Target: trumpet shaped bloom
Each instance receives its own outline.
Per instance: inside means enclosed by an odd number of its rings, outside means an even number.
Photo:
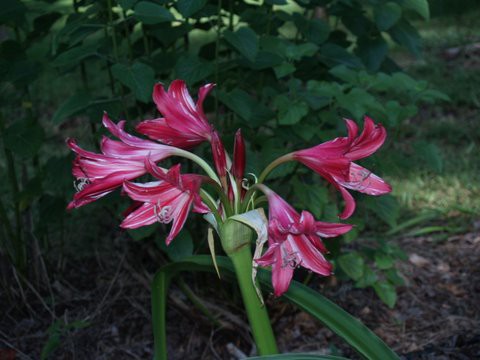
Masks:
[[[156,84],[154,88],[153,98],[158,110],[163,116],[163,118],[143,121],[136,127],[137,131],[153,139],[169,145],[185,149],[190,149],[205,141],[211,141],[213,128],[209,123],[205,115],[203,108],[203,103],[206,97],[214,87],[214,84],[208,84],[200,88],[196,104],[191,97],[183,80],[174,80],[166,92],[162,84]]]
[[[77,155],[74,161],[72,172],[78,183],[78,191],[68,206],[69,209],[79,207],[94,201],[106,195],[122,185],[124,181],[133,179],[143,175],[147,172],[144,165],[144,160],[147,155],[154,161],[160,161],[175,154],[176,149],[169,146],[138,138],[126,133],[123,129],[124,121],[117,125],[112,122],[105,113],[103,120],[103,124],[111,133],[120,139],[120,142],[104,137],[101,144],[102,154],[93,153],[80,148],[73,139],[68,139],[67,144]]]
[[[155,177],[158,181],[143,183],[124,182],[123,188],[130,198],[141,204],[126,216],[120,226],[124,228],[134,229],[158,222],[166,224],[173,223],[170,232],[166,239],[167,246],[182,229],[189,213],[192,208],[194,212],[203,213],[207,213],[210,211],[202,202],[198,193],[203,177],[195,174],[180,174],[180,166],[179,164],[166,171],[158,167],[148,158],[145,163],[148,172]]]
[[[294,159],[302,163],[319,174],[336,187],[341,193],[345,201],[345,208],[340,216],[341,220],[351,216],[355,209],[355,201],[347,189],[353,190],[376,196],[391,192],[391,186],[382,179],[367,169],[352,162],[369,156],[381,147],[386,138],[385,128],[380,124],[376,124],[369,117],[365,117],[363,132],[358,137],[358,126],[354,121],[346,119],[346,123],[348,131],[348,136],[335,139],[310,148],[297,151],[292,154]]]
[[[341,235],[351,230],[352,226],[348,224],[329,223],[316,221],[311,213],[303,210],[300,215],[282,198],[264,185],[259,185],[263,192],[267,195],[269,206],[268,241],[269,247],[263,256],[256,260],[259,266],[272,266],[272,283],[275,295],[280,296],[287,290],[292,279],[295,268],[301,266],[323,276],[329,276],[332,271],[332,265],[325,259],[324,255],[327,251],[320,237],[333,237]]]

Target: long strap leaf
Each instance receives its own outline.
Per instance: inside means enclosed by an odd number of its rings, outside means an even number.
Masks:
[[[249,357],[248,360],[349,360],[346,358],[337,356],[327,355],[321,355],[297,353],[292,353],[288,354],[269,355],[256,357]]]
[[[282,297],[315,317],[331,330],[341,337],[359,353],[368,359],[375,360],[399,360],[398,356],[377,336],[357,319],[317,292],[293,280],[289,289]],[[202,271],[215,272],[211,256],[198,255],[187,258],[181,261],[169,264],[161,268],[154,277],[152,288],[152,309],[155,346],[155,360],[167,360],[166,335],[166,307],[168,288],[171,280],[178,272],[187,271]],[[224,278],[233,278],[234,274],[233,266],[227,257],[217,256],[217,264]],[[258,274],[258,278],[262,285],[271,291],[271,272],[262,269]]]

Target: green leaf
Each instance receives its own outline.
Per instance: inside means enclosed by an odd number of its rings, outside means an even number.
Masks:
[[[443,170],[443,157],[442,152],[438,146],[432,143],[429,143],[425,141],[421,141],[414,144],[415,151],[416,155],[422,159],[426,165],[428,167],[432,170],[437,173],[441,173]]]
[[[359,72],[344,65],[338,65],[329,70],[329,73],[341,80],[348,83],[355,84],[358,82],[358,76]]]
[[[318,132],[319,134],[319,129],[318,125],[314,122],[310,122],[304,121],[304,122],[297,124],[292,129],[296,135],[297,135],[302,139],[305,141],[310,142],[314,136],[316,136]]]
[[[346,358],[337,356],[329,355],[314,355],[306,353],[305,354],[299,353],[286,353],[282,354],[248,357],[247,360],[349,360]]]
[[[388,282],[378,282],[373,286],[376,293],[379,297],[389,308],[393,308],[396,302],[397,298],[396,290],[394,286]]]
[[[50,12],[39,16],[34,19],[33,23],[34,29],[28,34],[27,39],[28,42],[39,39],[43,38],[44,36],[48,34],[52,26],[58,19],[62,17],[61,13],[54,11],[55,12]]]
[[[155,27],[149,30],[149,34],[153,34],[154,38],[161,42],[164,47],[167,48],[173,44],[178,40],[182,38],[192,30],[193,26],[187,23],[184,23],[180,25],[173,26],[169,23],[164,24],[155,26]],[[153,56],[152,62],[158,72],[165,71],[164,67],[170,68],[170,66],[163,65],[170,62],[173,63],[171,66],[175,65],[178,57],[176,52],[163,50],[165,51],[158,52],[156,51]]]
[[[149,103],[151,101],[151,97],[155,80],[155,71],[149,66],[140,62],[134,62],[133,65],[129,66],[122,64],[116,64],[111,68],[113,76],[132,91],[137,99],[145,103]]]
[[[394,41],[401,45],[405,46],[411,53],[418,57],[420,56],[421,48],[421,40],[420,36],[415,28],[409,23],[405,20],[403,20],[388,30],[389,35],[390,34]]]
[[[198,82],[210,76],[214,71],[214,66],[213,62],[209,62],[202,59],[194,55],[183,55],[178,61],[175,66],[175,76],[186,81],[188,85],[193,85]]]
[[[177,4],[177,8],[184,18],[187,18],[191,16],[202,9],[206,4],[206,0],[178,0]]]
[[[389,236],[398,233],[403,230],[410,228],[419,224],[425,223],[433,219],[440,219],[442,215],[441,216],[441,212],[428,210],[422,213],[399,224],[393,228],[388,231],[385,235]]]
[[[97,43],[95,44],[87,45],[83,45],[75,47],[64,52],[57,56],[51,64],[56,67],[75,66],[83,60],[89,57],[93,56],[97,56],[98,54],[97,50],[99,45]]]
[[[385,195],[377,197],[369,197],[364,199],[364,202],[367,208],[371,210],[381,219],[391,227],[395,227],[398,219],[400,215],[400,207],[395,197],[390,195]]]
[[[19,24],[23,22],[24,20],[27,8],[21,1],[15,0],[2,0],[0,8],[0,24],[3,24],[11,22]]]
[[[130,9],[135,5],[138,0],[117,0],[118,4],[125,10],[129,10]]]
[[[362,64],[360,60],[349,52],[344,48],[338,45],[330,43],[322,45],[319,51],[320,56],[320,60],[327,65],[332,67],[336,65],[343,64],[350,67],[355,68],[362,68]]]
[[[165,245],[165,249],[168,256],[172,261],[179,261],[184,259],[192,255],[194,248],[193,240],[189,231],[185,229],[183,229],[168,246]],[[163,240],[162,244],[166,244]]]
[[[359,280],[363,276],[364,272],[364,266],[365,266],[363,257],[359,253],[355,252],[352,252],[341,256],[337,258],[338,263],[341,268],[351,279],[355,280]]]
[[[257,101],[247,93],[240,89],[236,88],[229,93],[218,91],[219,100],[239,116],[246,121],[247,125],[254,128],[263,124],[273,118],[274,114],[270,109]]]
[[[89,103],[90,103],[91,99],[90,95],[86,92],[80,92],[73,95],[60,105],[54,114],[51,120],[52,120],[53,124],[58,125],[62,123],[69,117],[78,113],[88,107]]]
[[[435,103],[437,99],[438,100],[447,101],[447,102],[451,101],[450,97],[446,94],[438,90],[432,89],[427,89],[418,94],[419,98],[423,101],[431,103]]]
[[[34,123],[27,121],[17,121],[5,130],[3,137],[5,146],[15,154],[24,158],[30,158],[36,155],[43,143],[45,135],[43,128],[38,123]]]
[[[368,286],[372,286],[378,279],[378,278],[376,274],[371,268],[366,265],[365,265],[363,273],[363,275],[356,281],[355,286],[360,288],[364,288]]]
[[[287,50],[291,47],[296,45],[285,39],[272,36],[263,35],[260,40],[260,45],[263,50],[276,54],[287,60]]]
[[[210,225],[208,228],[207,239],[211,257],[213,261],[213,264],[219,278],[221,278],[220,272],[216,261],[215,241],[213,231],[213,229]]]
[[[134,7],[135,16],[138,20],[148,25],[152,25],[175,20],[175,18],[171,12],[165,7],[152,2],[146,1],[141,1]]]
[[[274,66],[274,71],[277,79],[281,79],[281,78],[286,76],[294,72],[295,72],[296,68],[293,64],[289,63],[282,63],[282,64],[275,67]]]
[[[330,28],[327,22],[320,19],[309,19],[302,14],[297,13],[293,14],[294,22],[299,31],[304,35],[306,40],[315,44],[320,45],[328,39],[330,32]]]
[[[403,106],[401,106],[399,102],[394,100],[389,100],[385,105],[386,114],[388,118],[388,122],[387,124],[393,127],[397,126],[403,119],[402,115],[403,111]]]
[[[390,256],[378,250],[375,254],[375,263],[378,268],[384,270],[391,268],[394,264],[394,259]]]
[[[295,45],[293,44],[287,47],[285,53],[288,59],[296,60],[298,61],[302,59],[304,57],[309,57],[314,55],[318,52],[319,48],[318,46],[312,43],[303,43],[305,44]]]
[[[428,20],[430,16],[429,5],[428,0],[403,0],[402,4],[404,8],[413,10],[423,17],[426,20]]]
[[[402,15],[402,11],[401,7],[397,4],[393,2],[388,2],[374,7],[374,18],[379,30],[383,31],[387,30],[397,23],[400,19]]]
[[[265,4],[266,3],[273,6],[274,5],[284,5],[288,3],[287,0],[265,0]]]
[[[379,338],[369,329],[358,320],[330,301],[317,292],[293,280],[289,289],[281,298],[295,304],[302,310],[310,314],[323,323],[331,330],[341,337],[355,349],[359,354],[368,359],[399,360],[398,356]],[[166,331],[166,310],[169,285],[176,274],[183,271],[200,271],[215,272],[211,256],[194,256],[179,262],[169,264],[160,269],[155,276],[152,285],[152,312],[155,348],[154,352],[156,360],[167,360]],[[225,278],[234,278],[233,266],[227,257],[217,257],[217,263]],[[271,272],[260,268],[258,276],[260,283],[272,292],[271,279]],[[297,353],[295,359],[302,359]]]
[[[376,38],[364,37],[360,37],[357,41],[357,45],[356,54],[361,58],[367,69],[373,72],[378,71],[382,63],[386,57],[388,52],[388,46],[385,40],[381,36]]]
[[[300,207],[302,208],[306,208],[312,212],[317,218],[321,217],[323,210],[324,206],[328,203],[328,192],[327,188],[316,185],[309,185],[297,180],[293,184],[295,192],[294,192],[299,199]]]
[[[249,60],[253,62],[257,55],[259,48],[259,44],[257,34],[251,29],[247,27],[243,27],[234,32],[228,30],[224,31],[223,35],[226,41],[232,46],[241,54]]]
[[[299,122],[302,118],[308,114],[309,109],[308,105],[304,102],[299,100],[289,100],[287,96],[283,95],[280,95],[275,98],[274,104],[278,109],[278,117],[280,125],[293,125]]]
[[[349,93],[345,94],[341,94],[337,97],[338,105],[343,108],[349,111],[355,118],[360,119],[364,115],[369,112],[373,109],[378,109],[381,105],[374,97],[362,88],[353,88]]]
[[[139,228],[135,229],[131,229],[127,230],[128,234],[131,236],[134,241],[140,241],[148,238],[153,235],[157,230],[158,232],[158,224],[156,223],[148,226],[143,226]]]
[[[254,62],[245,59],[246,65],[247,66],[254,70],[261,70],[277,66],[283,63],[283,58],[276,54],[266,51],[260,51],[258,52]],[[242,61],[239,62],[242,63]]]
[[[61,332],[62,320],[57,319],[48,329],[49,336],[41,351],[40,358],[42,360],[47,360],[52,353],[61,345]]]
[[[397,286],[401,286],[405,285],[405,281],[402,276],[400,276],[398,271],[394,268],[390,268],[386,273],[388,281]]]

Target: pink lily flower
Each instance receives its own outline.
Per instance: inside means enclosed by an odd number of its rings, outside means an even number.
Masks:
[[[159,161],[175,154],[176,150],[174,147],[136,137],[124,131],[125,120],[121,121],[117,124],[111,121],[105,112],[102,121],[103,124],[111,133],[122,141],[116,141],[105,137],[102,139],[101,148],[103,154],[114,157],[122,158],[126,158],[130,160],[138,160],[144,162],[145,157],[149,156],[154,161]]]
[[[74,161],[72,173],[78,182],[78,191],[74,196],[74,200],[68,204],[68,209],[79,207],[94,201],[106,195],[122,185],[125,180],[132,180],[147,173],[144,163],[144,158],[148,156],[154,161],[160,161],[175,154],[176,149],[169,146],[138,138],[123,131],[124,121],[116,125],[105,114],[103,118],[103,124],[110,132],[122,141],[116,141],[105,137],[101,144],[102,155],[81,149],[73,139],[68,139],[67,144],[77,155]]]
[[[262,257],[255,260],[261,266],[272,266],[272,283],[275,295],[280,296],[287,290],[292,279],[295,267],[301,266],[323,276],[332,275],[332,265],[325,259],[324,255],[327,251],[320,237],[335,237],[350,231],[353,225],[345,224],[320,222],[315,220],[312,214],[304,210],[300,215],[282,198],[264,185],[257,185],[267,196],[269,204],[268,242],[269,247]]]
[[[292,154],[294,159],[302,163],[319,174],[336,187],[341,193],[345,201],[345,209],[339,217],[345,219],[351,216],[355,209],[355,201],[352,196],[346,189],[349,189],[376,196],[385,194],[391,192],[391,186],[382,179],[368,170],[352,162],[367,157],[368,157],[381,147],[386,138],[386,129],[380,124],[376,124],[368,117],[364,117],[364,129],[358,137],[358,127],[354,121],[346,119],[346,123],[348,131],[348,136],[335,139],[307,149],[297,151]]]
[[[143,175],[146,171],[143,163],[137,160],[133,160],[123,159],[87,151],[80,148],[73,139],[68,139],[67,144],[77,155],[73,163],[73,167],[72,172],[78,183],[76,185],[78,192],[74,194],[73,200],[68,204],[67,209],[77,208],[92,202],[108,194],[123,184],[124,180],[130,180]]]
[[[214,87],[214,84],[207,84],[200,88],[196,105],[191,97],[183,80],[174,80],[171,84],[167,92],[161,84],[156,84],[153,93],[153,99],[157,106],[158,111],[163,115],[163,118],[143,121],[135,128],[138,132],[166,144],[185,149],[190,149],[205,141],[211,141],[213,127],[209,124],[203,109],[203,103],[206,97]]]
[[[159,180],[158,181],[143,183],[124,182],[123,188],[130,198],[143,203],[129,214],[123,221],[120,226],[124,228],[133,229],[159,222],[166,224],[172,222],[172,226],[169,234],[166,239],[167,246],[182,229],[189,213],[192,208],[194,212],[201,213],[207,213],[211,211],[202,202],[198,193],[203,177],[199,175],[191,174],[180,175],[180,166],[179,164],[166,171],[158,167],[148,158],[144,163],[149,173]]]

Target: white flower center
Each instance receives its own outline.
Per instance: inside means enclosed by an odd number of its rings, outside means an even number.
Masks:
[[[155,205],[154,210],[155,214],[159,222],[162,223],[166,224],[172,221],[172,219],[173,211],[172,206],[164,206],[163,208],[159,202]]]
[[[90,184],[90,180],[87,178],[79,178],[73,181],[73,185],[76,191],[79,192],[83,190],[86,185]]]

